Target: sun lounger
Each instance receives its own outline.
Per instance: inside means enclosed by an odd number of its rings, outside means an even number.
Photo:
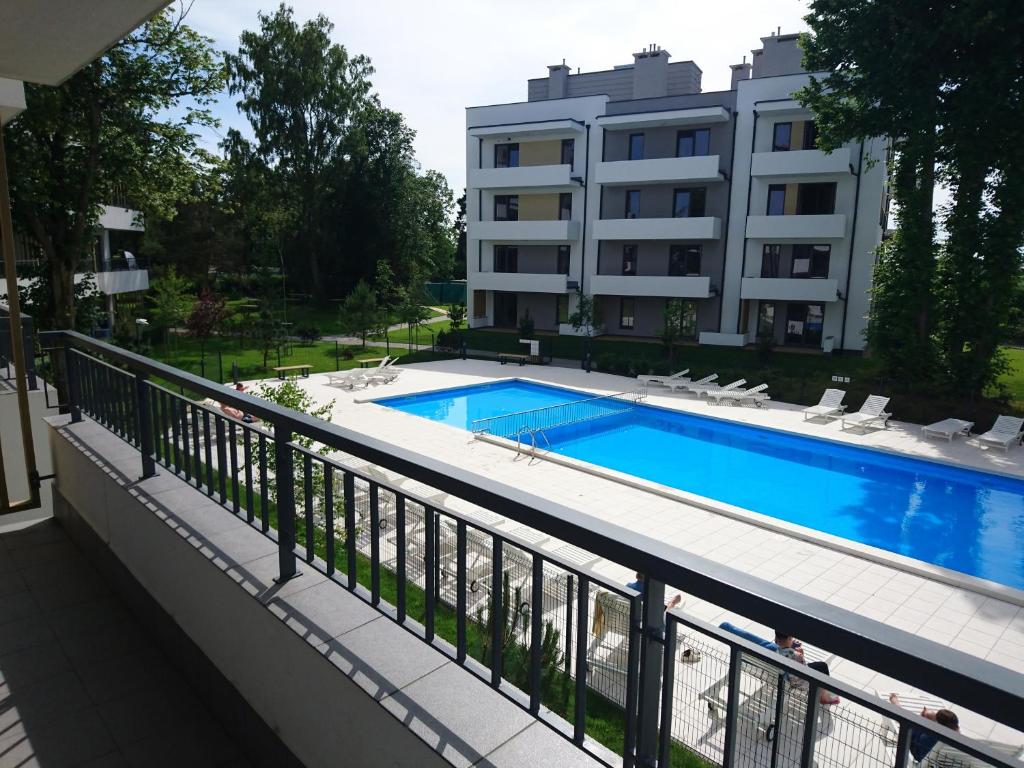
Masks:
[[[385,384],[390,383],[398,377],[402,369],[393,366],[399,358],[394,356],[376,368],[369,371],[365,376],[367,383],[377,384],[380,383]]]
[[[708,390],[707,394],[709,403],[713,400],[719,405],[725,402],[736,405],[752,404],[756,407],[760,407],[771,397],[767,394],[768,384],[764,383],[755,387],[744,390],[730,390],[724,388],[720,390]]]
[[[847,393],[843,390],[829,388],[825,390],[818,404],[804,409],[803,408],[804,420],[811,418],[818,417],[829,419],[836,419],[841,417],[847,406],[841,403]]]
[[[860,410],[856,413],[841,416],[841,428],[846,429],[848,425],[864,428],[881,426],[884,430],[891,415],[883,410],[891,398],[871,394],[865,401]]]
[[[684,369],[668,376],[652,375],[641,375],[637,376],[637,380],[641,383],[649,386],[652,385],[665,386],[666,382],[675,381],[691,381],[687,376],[689,369]]]
[[[949,418],[929,425],[922,426],[922,433],[927,437],[940,437],[945,439],[951,442],[956,435],[969,436],[971,427],[975,426],[973,422],[953,418]]]
[[[1014,443],[1020,444],[1022,437],[1021,429],[1024,424],[1024,419],[1004,415],[1000,415],[992,428],[987,432],[977,436],[978,442],[1001,447],[1006,451]]]
[[[677,380],[672,380],[664,382],[664,386],[668,387],[672,391],[679,389],[689,389],[694,386],[703,386],[708,385],[717,380],[718,374],[712,374],[695,381],[691,381],[685,378]]]
[[[688,391],[700,397],[706,395],[710,397],[711,393],[721,393],[739,389],[746,384],[746,379],[739,379],[723,386],[718,386],[713,384],[709,385],[702,385],[698,387],[691,387]]]

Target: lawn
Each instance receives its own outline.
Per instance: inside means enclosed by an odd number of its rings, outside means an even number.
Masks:
[[[293,303],[289,301],[287,312],[287,320],[291,325],[292,332],[299,328],[312,326],[317,328],[322,335],[344,335],[350,331],[345,328],[341,319],[340,308],[340,302],[334,302],[327,306],[318,306],[311,303]],[[430,307],[423,307],[430,318],[435,318],[443,315],[443,313]],[[392,317],[391,325],[401,321],[396,317]]]
[[[440,331],[448,329],[449,321],[447,316],[436,316],[424,323],[422,327],[413,328],[412,340],[413,344],[431,344],[434,336]],[[410,340],[410,334],[408,329],[392,330],[386,335],[392,344],[408,345]],[[367,336],[368,340],[383,341],[386,337],[381,334]]]
[[[1007,391],[1011,405],[1018,414],[1024,413],[1024,349],[1018,348],[1003,348],[1010,366],[1008,371],[999,378],[999,385]]]

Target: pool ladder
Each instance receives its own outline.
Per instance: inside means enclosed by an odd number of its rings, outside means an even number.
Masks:
[[[516,433],[517,456],[524,454],[523,445],[523,436],[528,433],[531,439],[529,451],[534,458],[538,458],[537,447],[537,435],[539,434],[544,440],[547,447],[546,451],[550,452],[551,448],[550,442],[545,433],[544,429],[540,428],[535,429],[525,428]]]

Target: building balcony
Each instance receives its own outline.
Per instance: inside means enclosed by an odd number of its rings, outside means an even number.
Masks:
[[[470,222],[469,227],[469,238],[485,241],[515,243],[525,242],[544,243],[560,243],[578,240],[580,235],[580,222],[569,220],[522,220],[518,221],[488,221]]]
[[[690,217],[684,218],[603,219],[593,222],[593,234],[596,239],[605,240],[709,240],[718,239],[721,234],[721,220],[717,217]]]
[[[539,188],[566,191],[576,188],[577,184],[571,181],[572,166],[567,164],[560,165],[547,165],[523,166],[508,168],[487,168],[469,169],[468,186],[472,188],[509,192],[534,190]]]
[[[150,283],[147,269],[122,269],[124,270],[100,271],[95,273],[95,281],[98,290],[109,295],[148,290]]]
[[[711,182],[721,180],[720,167],[720,158],[717,154],[707,156],[615,161],[598,163],[595,172],[595,179],[597,183],[608,185],[643,184],[685,182]]]
[[[104,205],[99,218],[99,226],[103,229],[112,230],[141,232],[145,230],[143,217],[140,211],[116,206]]]
[[[709,298],[711,295],[710,276],[655,276],[641,275],[633,276],[611,275],[596,275],[590,278],[591,294],[598,295],[685,298]]]
[[[568,292],[568,275],[559,274],[492,272],[480,272],[471,274],[469,281],[469,290],[494,290],[514,292],[535,293],[564,294]]]
[[[833,177],[849,175],[852,171],[851,166],[851,151],[849,147],[842,147],[831,153],[826,153],[820,150],[803,150],[754,153],[752,157],[751,175],[757,177]]]
[[[846,216],[842,214],[831,214],[827,215],[807,215],[747,216],[746,236],[750,238],[777,241],[821,241],[843,239],[846,235]]]
[[[745,277],[742,281],[741,290],[741,299],[750,299],[780,301],[797,301],[834,302],[838,300],[838,281],[834,279],[778,278]]]

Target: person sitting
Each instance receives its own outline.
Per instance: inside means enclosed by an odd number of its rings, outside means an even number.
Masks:
[[[737,635],[755,644],[806,666],[825,675],[829,675],[830,671],[826,662],[822,661],[806,662],[802,645],[799,640],[783,631],[775,630],[774,641],[770,641],[746,630],[740,628],[728,622],[723,622],[719,628]],[[830,705],[838,704],[840,700],[838,696],[826,690],[822,689],[818,700],[823,704]]]
[[[930,732],[912,728],[910,742],[910,751],[915,761],[920,762],[931,752],[939,740],[938,736]],[[952,730],[959,732],[959,723],[957,715],[949,709],[930,709],[924,706],[920,713],[921,717],[931,720]],[[897,693],[890,693],[889,700],[892,705],[903,707]]]
[[[700,652],[692,648],[685,648],[679,658],[686,663],[694,663],[700,660]],[[644,591],[644,574],[640,572],[636,572],[635,577],[635,581],[627,583],[626,586],[642,594]],[[680,605],[682,601],[682,594],[677,592],[671,599],[665,600],[665,607],[666,611],[676,607]]]

